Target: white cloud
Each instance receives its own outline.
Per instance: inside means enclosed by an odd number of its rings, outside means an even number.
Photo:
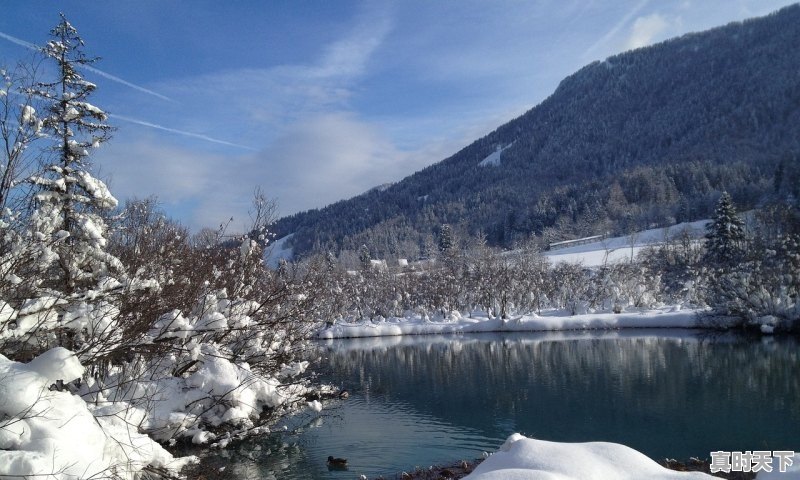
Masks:
[[[625,49],[633,49],[643,47],[651,44],[656,39],[662,38],[662,34],[666,32],[670,26],[670,22],[667,21],[664,16],[657,13],[637,18],[632,25],[630,35],[627,40],[625,45]]]
[[[160,89],[179,99],[182,105],[173,108],[180,118],[192,117],[200,121],[197,127],[175,127],[188,131],[204,130],[202,122],[210,126],[221,123],[253,121],[266,130],[302,119],[304,115],[346,107],[355,84],[367,71],[367,66],[391,30],[392,22],[388,12],[372,8],[359,14],[348,35],[322,47],[318,61],[307,64],[278,65],[266,68],[245,68],[171,80],[159,84]],[[167,124],[161,121],[153,123]]]
[[[153,138],[144,138],[128,135],[99,150],[95,160],[104,172],[114,172],[110,182],[112,191],[118,198],[157,196],[171,214],[180,218],[195,230],[205,226],[215,227],[233,217],[232,230],[239,231],[247,224],[251,198],[254,187],[261,187],[266,196],[278,199],[280,214],[287,214],[323,206],[364,192],[377,185],[398,180],[453,153],[478,136],[488,131],[486,125],[473,126],[451,138],[433,139],[411,152],[397,149],[384,129],[360,119],[351,113],[324,113],[294,124],[285,130],[263,151],[236,156],[211,154],[193,150],[190,146],[168,145]]]
[[[260,185],[268,196],[277,197],[283,214],[316,207],[360,193],[377,183],[396,179],[404,157],[378,128],[358,119],[347,104],[353,90],[393,26],[387,11],[371,8],[358,16],[350,33],[322,48],[317,62],[219,72],[162,82],[157,88],[178,100],[174,105],[158,106],[159,120],[150,122],[117,115],[119,119],[152,128],[229,145],[264,145],[257,154],[236,153],[223,156],[205,153],[195,154],[203,146],[187,144],[183,147],[158,145],[150,138],[117,146],[106,155],[107,168],[119,178],[113,185],[121,197],[155,194],[166,204],[183,202],[185,217],[193,228],[215,226],[233,216],[236,229],[244,225],[253,188]],[[147,114],[131,114],[142,118]]]
[[[151,120],[146,112],[126,112],[116,118],[138,125],[225,145],[263,145],[257,153],[216,155],[204,152],[204,145],[186,143],[178,146],[179,137],[159,142],[152,133],[145,138],[136,137],[144,130],[134,126],[125,127],[125,138],[103,154],[104,170],[114,172],[113,190],[119,197],[157,195],[166,205],[181,204],[181,215],[192,227],[215,226],[233,216],[235,227],[240,228],[246,221],[253,187],[261,186],[267,195],[278,198],[283,214],[320,206],[361,192],[379,182],[396,179],[392,172],[402,156],[380,130],[357,118],[348,104],[357,83],[368,71],[368,65],[393,26],[388,12],[371,7],[359,14],[349,34],[321,48],[317,62],[219,72],[161,82],[157,88],[178,101],[174,104],[155,107],[158,118]]]
[[[632,9],[628,10],[624,16],[617,22],[599,39],[583,52],[583,57],[586,58],[592,56],[594,52],[604,46],[620,32],[630,21],[636,15],[649,3],[649,0],[640,0]]]
[[[319,77],[352,77],[362,75],[370,59],[392,29],[392,21],[388,11],[372,8],[361,13],[356,21],[356,25],[352,30],[350,35],[327,46],[322,59],[312,70]]]
[[[154,195],[169,213],[196,230],[202,227],[215,227],[233,216],[240,227],[246,219],[249,201],[254,187],[259,184],[259,179],[250,167],[252,163],[251,156],[244,155],[239,157],[217,155],[163,142],[148,136],[132,140],[126,139],[112,143],[97,152],[94,163],[104,172],[113,172],[109,181],[112,192],[118,199],[143,198]]]
[[[184,202],[200,196],[209,189],[210,183],[215,176],[216,166],[226,163],[223,157],[207,154],[200,154],[175,146],[169,146],[151,137],[142,137],[132,142],[126,141],[112,142],[100,149],[95,156],[95,163],[105,172],[113,172],[110,180],[112,191],[117,198],[144,197],[155,194],[165,203],[173,203]]]
[[[376,184],[391,180],[401,155],[384,135],[375,128],[360,121],[350,114],[323,114],[294,125],[289,129],[259,156],[259,167],[269,165],[264,172],[271,191],[275,191],[281,202],[295,211],[321,206],[345,197],[355,195]]]

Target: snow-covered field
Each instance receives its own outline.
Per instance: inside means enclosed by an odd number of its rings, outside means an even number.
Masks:
[[[265,260],[271,268],[277,268],[281,260],[291,261],[293,257],[293,249],[285,244],[293,237],[293,233],[280,238],[269,244],[265,251]]]
[[[561,262],[578,263],[588,267],[600,266],[609,263],[629,260],[647,247],[660,244],[685,232],[692,238],[701,239],[705,233],[705,227],[709,220],[702,220],[693,222],[677,224],[667,228],[662,228],[643,231],[627,236],[608,238],[604,240],[545,252],[544,256],[550,260],[553,264]]]

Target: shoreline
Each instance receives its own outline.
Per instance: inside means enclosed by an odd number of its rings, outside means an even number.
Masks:
[[[419,315],[403,317],[378,318],[374,320],[362,320],[350,323],[335,323],[319,330],[314,336],[316,340],[420,335],[483,333],[503,333],[618,330],[625,329],[719,329],[718,325],[704,325],[700,320],[701,314],[706,310],[673,306],[667,306],[662,308],[635,310],[618,313],[608,312],[588,313],[572,315],[562,311],[556,311],[514,316],[510,318],[490,318],[484,314],[463,315],[458,312],[452,312],[448,317],[433,320]]]
[[[416,467],[412,470],[398,472],[388,476],[382,475],[375,477],[358,476],[358,472],[353,472],[354,478],[368,478],[368,480],[456,480],[466,478],[486,458],[479,458],[471,460],[463,460],[454,462],[432,465],[426,468]],[[752,480],[756,478],[756,473],[750,472],[724,472],[710,473],[710,460],[694,458],[684,461],[666,458],[654,462],[667,469],[680,472],[700,472],[705,473],[715,478],[721,478],[729,480]],[[204,462],[207,458],[201,458],[197,464],[187,466],[183,473],[199,480],[224,480],[229,478],[230,473],[226,468]]]
[[[449,464],[431,466],[427,469],[418,468],[413,471],[398,473],[391,477],[379,476],[370,480],[438,480],[442,479],[455,480],[464,478],[472,472],[484,459],[476,459],[471,461],[462,461]],[[684,462],[671,459],[665,459],[657,461],[658,464],[670,470],[682,472],[700,472],[708,474],[714,477],[730,480],[752,480],[756,478],[756,473],[748,472],[710,473],[710,463],[708,459],[702,460],[694,458]]]

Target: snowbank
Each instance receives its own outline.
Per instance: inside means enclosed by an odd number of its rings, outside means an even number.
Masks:
[[[555,331],[574,330],[595,330],[629,328],[698,328],[697,310],[688,309],[684,310],[673,308],[667,309],[619,313],[597,313],[569,316],[554,312],[541,316],[533,314],[506,319],[489,318],[485,316],[475,317],[463,317],[455,312],[445,321],[431,321],[421,317],[380,319],[376,322],[366,321],[355,323],[337,323],[318,332],[317,337],[323,339],[408,335],[444,334],[451,333],[513,332]]]
[[[653,480],[690,479],[710,479],[715,477],[699,472],[678,472],[664,468],[640,452],[620,444],[600,442],[582,443],[559,443],[530,439],[518,434],[512,434],[499,450],[479,465],[466,479],[475,480],[621,480],[629,479],[636,480],[645,478]]]
[[[0,478],[41,476],[54,479],[97,478],[133,478],[147,467],[163,467],[177,471],[194,457],[177,459],[146,435],[139,433],[136,427],[115,416],[95,417],[81,397],[65,391],[50,390],[51,384],[60,381],[68,382],[82,376],[84,368],[73,353],[61,347],[55,347],[26,364],[12,361],[0,354],[0,450]]]
[[[695,479],[711,479],[716,477],[700,472],[681,472],[670,470],[658,464],[643,454],[629,447],[619,444],[603,442],[577,443],[558,443],[527,438],[521,434],[515,433],[509,437],[499,450],[484,461],[469,475],[464,479],[471,480],[635,480],[646,478],[652,480]],[[776,464],[771,472],[759,471],[756,479],[800,479],[800,462],[795,462],[784,472],[779,472]]]

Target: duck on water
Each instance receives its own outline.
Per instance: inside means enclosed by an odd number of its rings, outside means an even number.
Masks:
[[[327,462],[329,469],[343,470],[347,468],[347,459],[341,458],[336,458],[332,456],[328,456]]]

